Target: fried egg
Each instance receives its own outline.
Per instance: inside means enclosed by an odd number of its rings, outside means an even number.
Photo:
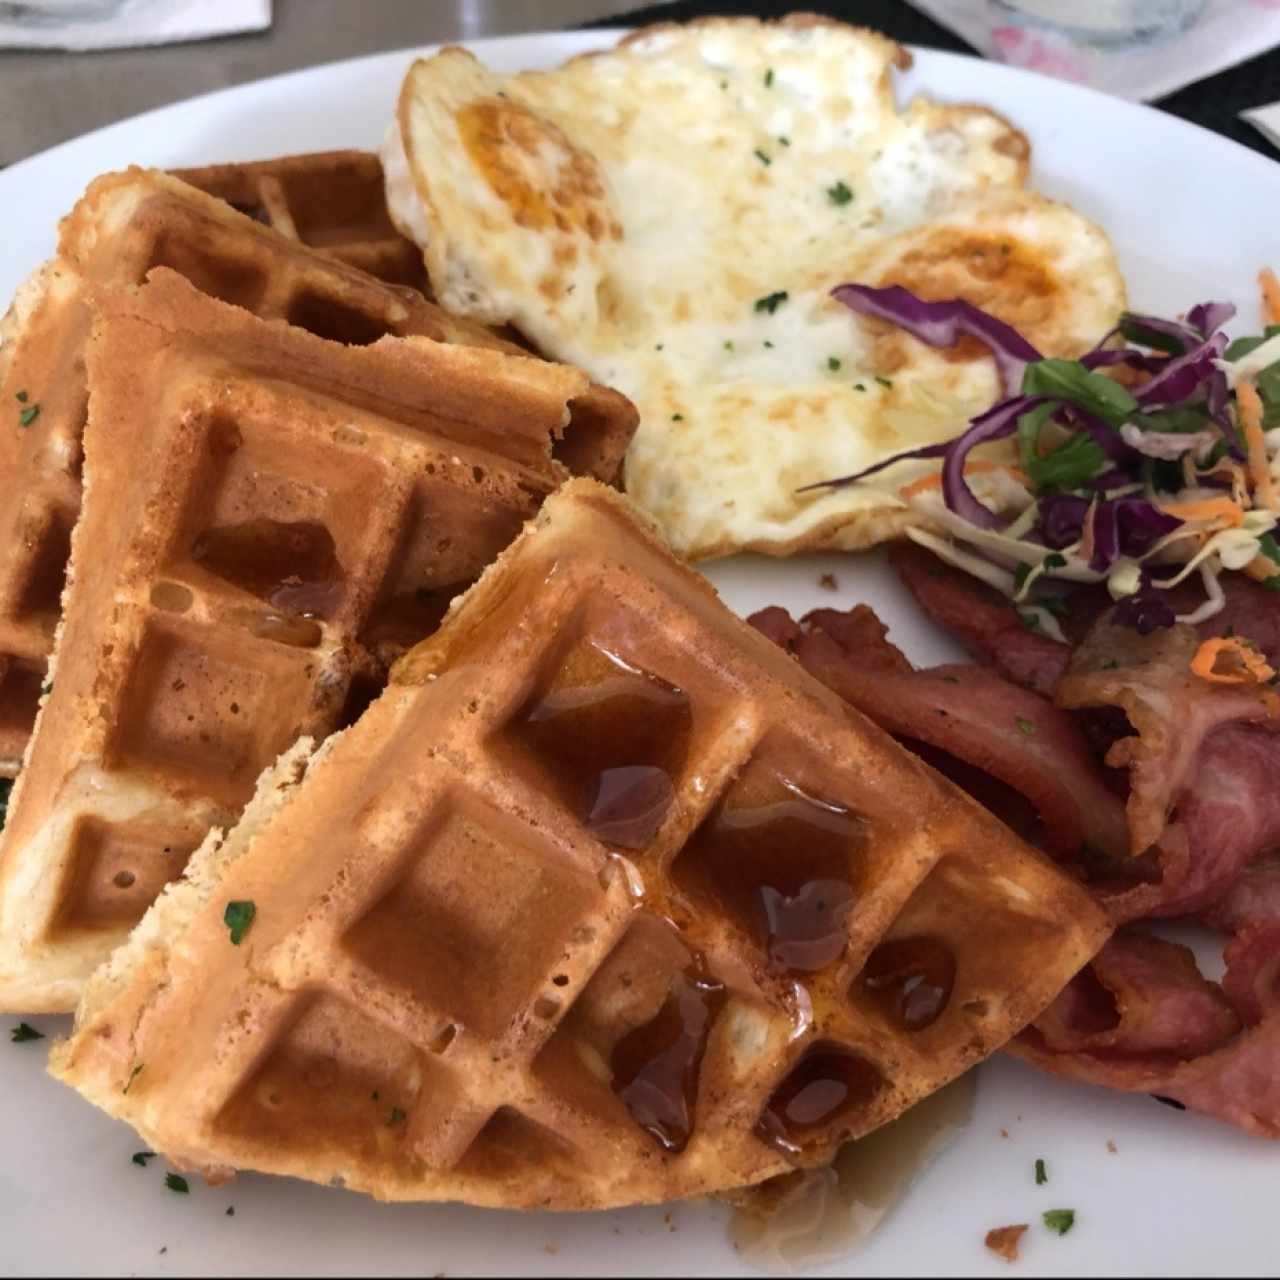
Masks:
[[[899,283],[930,299],[965,297],[1014,324],[1047,355],[1077,356],[1112,325],[1124,304],[1124,287],[1106,234],[1078,213],[1028,189],[1028,142],[1009,122],[986,108],[917,99],[899,109],[891,77],[910,57],[885,37],[830,20],[795,16],[785,20],[721,19],[644,28],[610,51],[579,56],[556,70],[497,76],[456,46],[413,64],[384,146],[388,204],[399,228],[422,246],[433,289],[444,306],[488,323],[513,325],[547,355],[579,365],[634,399],[642,420],[624,468],[627,492],[658,520],[676,550],[693,559],[752,549],[773,554],[870,545],[917,519],[898,491],[926,467],[904,463],[873,483],[797,494],[806,485],[860,470],[893,453],[948,438],[997,397],[998,382],[990,356],[972,340],[938,352],[878,321],[856,317],[829,295],[840,282]]]

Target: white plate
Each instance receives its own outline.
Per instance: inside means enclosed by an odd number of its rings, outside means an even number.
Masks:
[[[44,1043],[13,1045],[0,1037],[0,1273],[83,1274],[749,1274],[726,1241],[726,1211],[715,1205],[679,1205],[667,1225],[661,1208],[585,1216],[517,1216],[457,1207],[383,1206],[353,1194],[250,1175],[215,1191],[194,1179],[189,1197],[167,1192],[158,1160],[145,1170],[129,1163],[137,1138],[43,1075]],[[982,1068],[975,1118],[961,1138],[919,1182],[882,1230],[829,1273],[1003,1275],[1010,1269],[982,1247],[986,1229],[1031,1221],[1018,1274],[1273,1274],[1278,1153],[1265,1142],[1153,1102],[1054,1081],[1004,1058]],[[1280,256],[1274,225],[1280,202],[1280,166],[1230,142],[1152,110],[990,63],[925,50],[903,86],[955,101],[981,101],[1007,113],[1033,140],[1035,184],[1102,222],[1116,243],[1136,306],[1170,315],[1205,297],[1240,301],[1243,326],[1255,325],[1255,272]],[[0,299],[52,250],[55,224],[95,174],[135,163],[170,167],[378,143],[411,53],[404,51],[323,67],[195,99],[83,137],[0,172]],[[955,655],[953,648],[921,620],[879,559],[828,556],[778,562],[748,557],[715,565],[709,575],[742,613],[776,602],[796,610],[864,599],[873,603],[913,658],[932,663]],[[563,33],[486,42],[476,48],[499,71],[554,64],[573,53],[612,42],[616,33]],[[1040,1213],[1055,1206],[1077,1209],[1075,1230],[1059,1239],[1040,1226]],[[839,597],[818,588],[819,575],[830,570],[840,579]],[[1047,1159],[1051,1183],[1034,1186],[1034,1158]],[[63,1030],[66,1019],[31,1019],[45,1031]]]

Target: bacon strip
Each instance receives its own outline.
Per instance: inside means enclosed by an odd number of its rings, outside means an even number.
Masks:
[[[869,607],[859,606],[845,614],[825,608],[810,613],[797,625],[776,608],[748,619],[793,652],[809,672],[890,733],[911,745],[926,744],[995,778],[1026,798],[1043,820],[1045,845],[1059,855],[1077,855],[1086,846],[1114,857],[1123,853],[1128,844],[1121,801],[1103,782],[1084,737],[1070,718],[1043,698],[983,668],[952,664],[918,672],[887,638],[886,629]]]
[[[978,659],[988,663],[1012,682],[1050,698],[1070,659],[1070,646],[1028,629],[1010,601],[970,576],[947,565],[925,549],[909,542],[894,545],[889,555],[892,566],[926,612]]]
[[[1220,988],[1202,977],[1191,950],[1132,928],[1116,933],[1090,965],[1078,975],[1034,1024],[1046,1048],[1055,1052],[1120,1053],[1127,1057],[1144,1053],[1164,1053],[1190,1058],[1219,1048],[1241,1029],[1241,1019]]]
[[[1181,625],[1143,635],[1106,618],[1099,620],[1073,654],[1056,692],[1056,702],[1062,708],[1115,707],[1123,711],[1134,733],[1115,742],[1105,758],[1108,765],[1129,770],[1130,793],[1127,810],[1130,852],[1139,855],[1159,843],[1176,803],[1188,787],[1201,747],[1210,734],[1226,724],[1254,722],[1278,726],[1266,690],[1253,686],[1221,686],[1199,679],[1189,668],[1200,644],[1193,628]]]
[[[1222,896],[1198,915],[1203,922],[1226,933],[1238,933],[1251,924],[1280,924],[1280,854],[1271,853],[1251,863]]]
[[[1091,979],[1115,1000],[1116,1024],[1100,1034],[1080,1025],[1078,978],[1030,1029],[1008,1046],[1010,1051],[1052,1073],[1122,1091],[1154,1094],[1226,1121],[1263,1137],[1280,1138],[1280,939],[1280,926],[1268,925],[1244,932],[1226,950],[1228,966],[1221,989],[1201,978],[1186,949],[1132,932],[1116,936],[1089,968]]]

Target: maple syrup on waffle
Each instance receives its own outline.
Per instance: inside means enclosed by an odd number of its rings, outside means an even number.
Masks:
[[[600,842],[625,850],[642,850],[652,841],[671,808],[687,754],[693,716],[687,695],[675,686],[633,666],[607,649],[590,644],[575,649],[547,686],[528,701],[515,718],[512,732],[547,768],[566,803]]]
[[[884,1081],[878,1070],[860,1054],[834,1043],[819,1042],[808,1049],[775,1090],[758,1122],[756,1132],[761,1139],[788,1155],[801,1155],[814,1135],[825,1136],[827,1129],[841,1118],[866,1106],[879,1091]]]
[[[262,517],[206,529],[195,539],[191,558],[205,570],[266,602],[280,613],[311,619],[328,619],[341,601],[345,578],[332,537],[324,525],[314,522],[282,522]]]
[[[864,993],[872,999],[890,1019],[909,1032],[919,1031],[935,1022],[948,1005],[954,985],[956,969],[954,953],[944,943],[930,937],[920,936],[886,941],[872,951],[858,980]]]
[[[878,1228],[929,1165],[950,1145],[969,1122],[976,1093],[976,1072],[971,1072],[921,1101],[900,1117],[841,1148],[830,1166],[783,1175],[734,1198],[737,1206],[729,1224],[730,1240],[745,1260],[764,1271],[782,1275],[830,1263],[841,1258]]]
[[[839,959],[847,943],[846,922],[855,898],[852,869],[864,833],[858,817],[845,808],[816,799],[782,778],[780,799],[754,806],[734,806],[732,794],[702,825],[676,863],[675,873],[678,884],[693,897],[712,897],[722,902],[765,950],[772,966],[794,972],[818,972]]]
[[[685,1149],[694,1127],[699,1074],[712,1024],[726,1001],[725,986],[707,973],[700,957],[692,957],[689,965],[672,978],[665,1001],[653,1019],[631,1031],[620,1040],[612,1053],[613,1088],[638,1124],[672,1154]]]

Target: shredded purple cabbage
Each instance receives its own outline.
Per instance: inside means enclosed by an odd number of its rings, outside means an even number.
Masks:
[[[831,295],[857,313],[889,321],[929,345],[938,348],[952,347],[966,334],[977,338],[989,347],[996,363],[1006,396],[1017,395],[1027,364],[1043,358],[1036,348],[1012,327],[963,299],[929,303],[898,285],[881,288],[848,282],[833,289]]]
[[[1105,572],[1122,556],[1137,559],[1149,552],[1158,540],[1177,529],[1182,522],[1138,497],[1095,502],[1073,494],[1054,494],[1040,500],[1037,530],[1046,546],[1059,551],[1080,541],[1089,507],[1094,505],[1093,530],[1094,551],[1089,566],[1096,571]]]
[[[1207,339],[1227,324],[1238,313],[1235,304],[1228,302],[1207,302],[1194,305],[1187,314],[1187,323],[1203,338]]]
[[[1176,614],[1164,593],[1145,582],[1138,592],[1125,597],[1114,606],[1111,619],[1119,624],[1136,630],[1139,634],[1146,635],[1156,630],[1172,627],[1176,622]]]
[[[1121,558],[1139,560],[1183,523],[1141,497],[1103,498],[1104,493],[1151,481],[1147,458],[1173,462],[1188,455],[1201,460],[1220,439],[1236,459],[1245,456],[1232,416],[1229,382],[1217,365],[1229,343],[1221,328],[1235,315],[1234,305],[1218,302],[1198,303],[1181,321],[1130,313],[1078,362],[1089,371],[1123,365],[1146,378],[1131,390],[1140,412],[1114,415],[1115,427],[1081,406],[1102,402],[1081,378],[1073,396],[1069,370],[1055,396],[1020,394],[1028,365],[1043,358],[1030,342],[1009,325],[964,300],[927,302],[900,286],[876,287],[848,282],[831,290],[834,297],[854,312],[888,321],[933,347],[953,347],[965,334],[979,339],[992,351],[1004,389],[1004,399],[977,417],[952,441],[902,452],[850,476],[807,486],[798,492],[848,485],[906,460],[942,458],[942,496],[949,510],[980,530],[1000,530],[1005,522],[978,499],[964,477],[967,457],[977,446],[1014,435],[1023,416],[1049,403],[1055,406],[1049,421],[1069,434],[1068,445],[1087,435],[1105,454],[1105,467],[1080,446],[1040,472],[1037,464],[1030,467],[1037,491],[1036,522],[1027,540],[1059,552],[1080,543],[1086,521],[1092,525],[1090,568],[1104,574]],[[1114,606],[1114,620],[1144,633],[1175,624],[1174,607],[1144,571],[1140,590]],[[1167,431],[1149,414],[1165,410],[1192,410],[1177,421],[1183,430]],[[1197,483],[1212,488],[1224,482],[1202,471]],[[1006,557],[975,548],[982,557],[1001,564]],[[1055,484],[1072,491],[1048,492]],[[1128,333],[1132,342],[1116,343]]]
[[[1047,402],[1047,397],[1021,396],[1001,403],[973,420],[965,432],[952,442],[945,455],[942,472],[942,490],[947,506],[955,513],[984,529],[997,529],[1003,523],[998,516],[977,499],[970,488],[964,474],[965,462],[970,451],[981,444],[1010,436],[1015,432],[1019,416]]]
[[[1061,550],[1077,542],[1081,537],[1084,519],[1090,504],[1089,499],[1073,494],[1053,494],[1041,499],[1038,505],[1039,520],[1036,527],[1042,541],[1053,550]]]
[[[1167,360],[1162,370],[1146,382],[1133,389],[1134,396],[1144,408],[1167,407],[1181,405],[1191,400],[1204,384],[1218,372],[1215,361],[1221,358],[1228,345],[1226,335],[1218,333],[1183,355]]]

